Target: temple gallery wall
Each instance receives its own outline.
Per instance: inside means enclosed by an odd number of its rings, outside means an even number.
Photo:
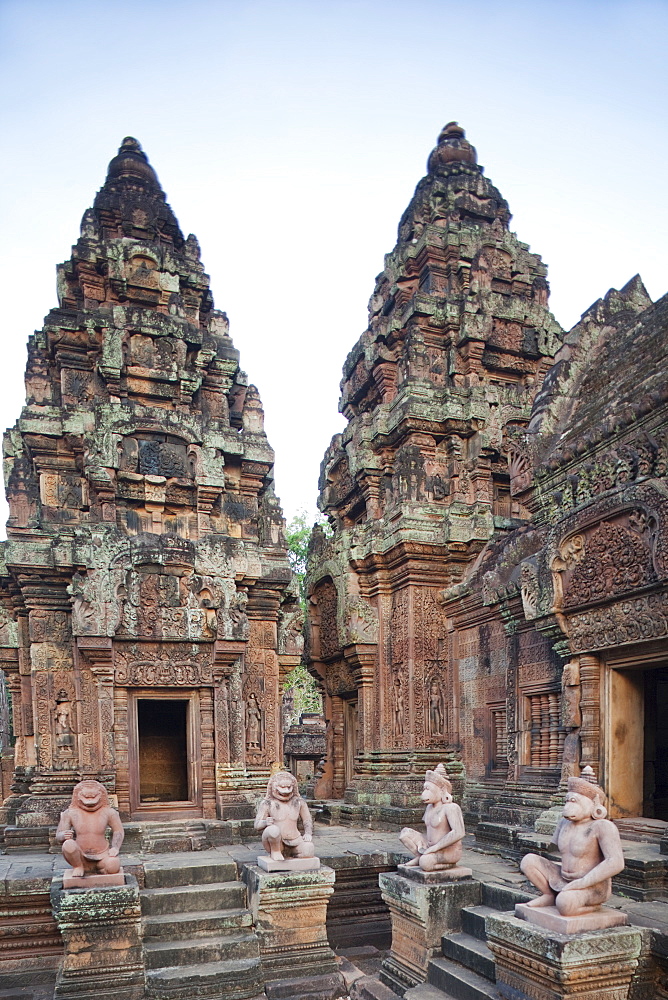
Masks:
[[[638,275],[605,294],[566,332],[550,312],[546,264],[510,230],[510,207],[486,175],[462,127],[451,121],[441,132],[370,297],[368,326],[344,362],[340,407],[348,425],[327,447],[320,470],[319,505],[326,522],[311,533],[304,603],[290,568],[260,396],[242,369],[225,314],[215,308],[195,235],[184,236],[139,142],[124,138],[58,278],[58,304],[29,339],[25,407],[4,438],[4,474],[10,514],[0,555],[1,777],[0,989],[31,1000],[110,994],[123,1000],[209,1000],[513,998],[668,998],[668,628],[668,296],[653,304]],[[283,686],[288,673],[303,662],[322,693],[323,709],[284,732]]]

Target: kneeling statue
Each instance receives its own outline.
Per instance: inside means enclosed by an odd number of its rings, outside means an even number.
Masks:
[[[524,905],[528,907],[541,908],[555,905],[560,915],[564,917],[578,916],[598,911],[601,905],[608,900],[612,893],[611,879],[624,869],[624,861],[619,832],[614,824],[606,819],[605,794],[598,785],[592,767],[586,766],[578,777],[570,776],[562,817],[557,825],[553,841],[561,853],[561,864],[535,854],[527,854],[520,864],[521,871],[540,891],[541,895]]]
[[[426,828],[426,836],[419,832],[406,827],[399,833],[399,838],[402,843],[414,857],[407,863],[406,867],[418,867],[425,872],[444,871],[454,867],[462,856],[462,840],[466,834],[461,809],[453,800],[451,783],[443,764],[439,764],[435,770],[427,770],[421,800],[428,805],[422,818]]]
[[[315,857],[315,849],[312,839],[313,824],[306,801],[300,796],[296,777],[289,772],[279,771],[270,777],[265,798],[259,804],[254,823],[254,828],[262,833],[262,843],[272,861],[280,862],[295,858],[302,859],[310,859]],[[299,831],[298,822],[301,818],[304,834]]]
[[[124,832],[118,812],[110,805],[107,790],[101,782],[88,779],[80,782],[74,787],[70,806],[61,815],[56,834],[56,841],[62,845],[62,853],[73,869],[68,878],[88,877],[95,875],[119,875],[121,868],[119,853],[124,837]],[[112,831],[111,844],[106,839],[107,827]]]

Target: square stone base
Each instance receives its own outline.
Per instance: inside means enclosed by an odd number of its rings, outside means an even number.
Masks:
[[[508,914],[495,913],[488,915],[485,922],[488,945],[494,955],[496,966],[496,991],[505,1000],[627,1000],[632,978],[637,967],[644,937],[650,934],[645,928],[619,926],[573,934],[562,934]]]
[[[142,929],[139,891],[136,878],[126,874],[125,885],[99,885],[92,891],[65,890],[59,877],[52,879],[51,898],[55,920],[63,938],[64,954],[55,985],[54,997],[58,1000],[96,1000],[112,992],[115,1000],[143,1000],[145,993],[145,973],[142,943]]]
[[[122,867],[118,874],[95,874],[84,876],[74,876],[67,872],[63,872],[63,889],[80,888],[99,888],[113,886],[123,886],[125,883],[125,877]]]
[[[327,905],[334,888],[335,874],[333,869],[323,865],[316,870],[304,871],[287,870],[268,872],[255,865],[243,865],[242,877],[248,888],[248,906],[257,929],[264,982],[273,984],[286,979],[313,979],[317,977],[340,976],[338,964],[328,941],[326,927]]]
[[[282,860],[272,860],[269,855],[260,855],[257,859],[258,867],[267,872],[291,872],[316,871],[320,869],[320,859],[316,857],[310,858],[289,858]]]
[[[472,877],[472,868],[453,866],[452,868],[428,872],[424,871],[418,866],[410,866],[403,864],[397,865],[397,872],[407,878],[415,880],[424,884],[441,884],[453,881],[465,879]]]
[[[381,982],[401,995],[409,988],[425,981],[429,960],[440,951],[442,935],[461,930],[461,911],[463,907],[481,903],[481,884],[472,878],[441,878],[453,872],[425,873],[417,868],[410,868],[404,873],[383,873],[378,876],[382,897],[389,907],[392,924],[392,941],[391,952],[383,962],[379,975]],[[435,876],[442,876],[437,881],[433,880]]]
[[[540,907],[532,907],[525,903],[515,905],[515,912],[516,916],[529,922],[560,934],[572,934],[598,930],[618,926],[628,925],[628,917],[626,913],[607,907],[601,907],[593,912],[567,917],[560,914],[556,906]]]

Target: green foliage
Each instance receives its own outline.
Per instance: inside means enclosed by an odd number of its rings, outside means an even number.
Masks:
[[[286,527],[285,533],[288,561],[299,582],[300,603],[305,610],[306,605],[305,582],[308,548],[314,524],[310,524],[310,515],[304,510],[300,510],[291,520]],[[314,521],[328,533],[329,527],[326,518],[321,515]]]
[[[288,559],[290,566],[300,581],[300,594],[303,600],[302,590],[305,576],[308,547],[312,531],[312,526],[309,522],[309,515],[303,510],[297,513],[287,525],[285,535],[288,552]]]
[[[292,705],[286,713],[290,725],[298,722],[302,713],[322,713],[322,700],[314,679],[308,672],[304,664],[299,664],[287,675],[284,687],[284,695],[288,703],[291,697]]]
[[[288,561],[299,582],[300,601],[302,608],[306,611],[305,579],[308,548],[313,527],[307,512],[303,510],[297,513],[287,525],[285,535],[288,552]],[[284,687],[285,704],[292,700],[292,706],[288,713],[290,724],[298,723],[300,715],[305,712],[322,712],[322,700],[315,681],[302,663],[287,675]],[[326,523],[324,518],[319,518],[316,523]]]

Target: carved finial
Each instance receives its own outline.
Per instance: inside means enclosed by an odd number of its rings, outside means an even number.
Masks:
[[[455,120],[446,124],[441,131],[438,138],[438,142],[443,141],[446,137],[459,138],[465,138],[465,131]]]
[[[446,124],[440,132],[437,145],[429,157],[428,166],[429,172],[435,172],[440,167],[446,167],[454,163],[467,163],[471,165],[477,165],[477,157],[476,150],[466,138],[464,129],[457,122],[453,121]]]
[[[132,152],[145,155],[139,142],[134,137],[126,136],[122,141],[121,145],[119,148],[119,153],[128,152]]]
[[[580,777],[583,779],[588,781],[592,784],[596,785],[597,781],[595,773],[590,765],[587,765],[582,769]]]

